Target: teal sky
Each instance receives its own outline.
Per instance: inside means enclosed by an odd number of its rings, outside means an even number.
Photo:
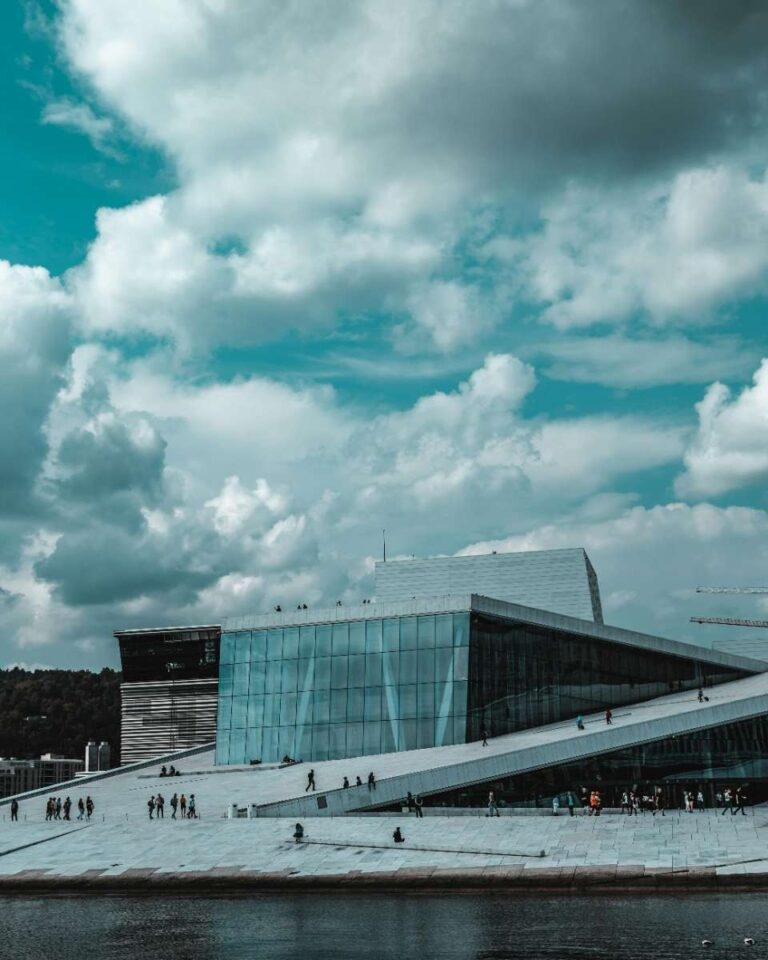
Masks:
[[[223,617],[293,602],[323,603],[372,595],[371,566],[384,525],[396,556],[585,545],[599,575],[611,622],[706,643],[732,634],[695,632],[687,619],[700,611],[761,615],[760,601],[695,596],[697,582],[765,582],[768,460],[768,366],[763,367],[768,266],[765,87],[768,16],[760,3],[565,2],[486,5],[461,2],[288,5],[100,0],[10,1],[0,8],[0,365],[6,421],[0,428],[0,610],[4,663],[98,665],[115,662],[113,628]]]

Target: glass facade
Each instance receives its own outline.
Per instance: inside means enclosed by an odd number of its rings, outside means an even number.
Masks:
[[[138,682],[201,679],[215,680],[219,673],[219,645],[221,632],[219,626],[170,629],[164,630],[115,632],[119,645],[123,677],[124,682]]]
[[[747,676],[746,672],[718,666],[693,658],[683,657],[516,621],[495,619],[472,613],[469,667],[468,740],[479,739],[484,728],[494,735],[526,729],[628,704],[640,702],[680,690],[694,690]]]
[[[296,759],[316,761],[451,744],[466,740],[470,613],[447,613],[226,632],[221,637],[216,763],[227,764],[280,761],[286,755]]]
[[[423,798],[425,805],[485,807],[489,790],[493,790],[501,805],[551,808],[553,797],[558,796],[564,809],[568,792],[580,798],[584,791],[599,790],[605,807],[620,807],[622,792],[634,789],[641,794],[652,795],[654,786],[662,787],[667,807],[682,808],[684,791],[702,792],[707,806],[716,806],[716,795],[726,788],[746,785],[750,804],[768,801],[768,717],[764,716],[592,757],[577,763],[560,765],[513,777],[474,784],[469,787]]]

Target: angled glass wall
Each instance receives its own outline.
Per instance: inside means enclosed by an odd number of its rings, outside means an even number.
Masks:
[[[303,760],[318,761],[465,742],[466,734],[467,683],[469,655],[469,613],[448,613],[222,633],[221,639],[216,763],[278,762],[285,756]]]
[[[655,787],[662,788],[667,807],[682,808],[684,792],[702,793],[707,807],[715,807],[727,787],[746,786],[749,804],[768,801],[768,717],[763,716],[595,756],[575,763],[558,765],[512,777],[492,780],[424,798],[425,805],[441,806],[482,807],[486,806],[489,789],[493,791],[501,806],[552,808],[553,797],[560,798],[561,812],[565,812],[569,792],[577,799],[595,789],[599,790],[604,807],[620,807],[622,793],[630,791],[652,796]]]
[[[472,613],[469,670],[468,740],[480,739],[483,728],[495,736],[625,705],[647,700],[680,690],[695,690],[747,676],[747,672],[715,665],[695,658],[695,651],[689,658],[517,621],[497,619]]]

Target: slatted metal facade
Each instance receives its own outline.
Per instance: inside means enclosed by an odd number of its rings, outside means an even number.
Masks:
[[[123,765],[212,742],[216,739],[218,679],[193,679],[187,680],[123,683],[121,687],[121,764]]]

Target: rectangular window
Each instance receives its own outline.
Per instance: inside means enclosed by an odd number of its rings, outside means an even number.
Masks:
[[[297,695],[294,693],[286,693],[281,696],[280,705],[280,727],[294,726],[296,722]]]
[[[282,662],[281,693],[294,693],[297,689],[297,670],[298,662],[295,660],[286,660]]]
[[[218,702],[217,713],[217,729],[228,730],[231,725],[231,719],[232,697],[220,697]]]
[[[349,689],[347,695],[347,712],[346,717],[347,721],[362,721],[364,718],[364,689],[362,687]]]
[[[330,719],[330,691],[325,689],[321,690],[316,689],[313,698],[314,702],[313,707],[313,723],[318,724],[328,724]]]
[[[278,727],[269,727],[262,730],[262,762],[277,762],[280,758],[278,751]]]
[[[251,660],[250,667],[249,695],[262,695],[265,691],[266,667],[266,662],[262,660]]]
[[[346,756],[346,724],[332,724],[330,728],[330,736],[329,759],[340,759]],[[340,782],[332,786],[341,786]]]
[[[328,759],[329,751],[329,738],[330,730],[326,723],[321,725],[315,725],[312,729],[312,755],[314,759],[318,761]]]
[[[250,664],[246,662],[234,664],[233,679],[233,693],[236,695],[247,695],[249,686]]]
[[[231,727],[239,729],[245,728],[246,724],[248,696],[235,696],[232,700]]]
[[[435,645],[438,647],[451,647],[453,644],[453,616],[450,614],[440,614],[435,617]]]
[[[454,614],[453,619],[453,642],[454,646],[463,647],[469,645],[469,614]]]
[[[453,647],[438,647],[435,651],[435,678],[437,682],[444,683],[453,679],[453,662],[454,652]]]
[[[348,666],[346,656],[335,656],[332,658],[331,681],[331,685],[332,689],[347,688]]]
[[[230,730],[229,751],[229,764],[245,764],[245,728],[239,728]]]
[[[406,683],[415,683],[417,680],[417,650],[407,650],[400,653],[400,665],[399,680],[401,684]]]
[[[326,624],[316,626],[315,631],[315,656],[320,657],[331,656],[332,650],[332,628],[330,624]]]
[[[230,664],[234,662],[235,652],[235,633],[222,633],[220,644],[220,653],[219,660],[220,664]]]
[[[281,683],[282,663],[278,660],[268,661],[267,666],[265,682],[265,693],[270,694],[280,693]]]
[[[425,682],[432,683],[435,679],[435,652],[434,648],[428,648],[418,650],[418,681],[421,683]]]
[[[418,683],[418,714],[419,718],[432,718],[435,713],[435,685],[430,683]]]
[[[220,696],[231,696],[233,691],[233,679],[234,669],[233,664],[221,664],[219,672],[219,692]]]
[[[364,621],[357,621],[349,624],[349,650],[350,654],[363,654],[365,651],[365,639],[366,633],[365,631],[366,625]]]
[[[311,690],[314,686],[314,660],[310,658],[305,659],[301,659],[297,662],[298,680],[298,690]]]
[[[277,726],[279,719],[279,695],[267,694],[264,698],[264,726],[267,727]]]
[[[380,686],[382,683],[382,653],[368,653],[365,657],[365,682],[366,686]]]
[[[371,620],[366,622],[366,644],[365,649],[367,654],[380,654],[382,650],[382,620]]]
[[[284,629],[283,634],[283,645],[282,656],[285,660],[298,658],[299,638],[299,631],[298,627],[289,627]]]
[[[420,649],[427,648],[433,648],[435,645],[435,616],[419,616],[417,619],[417,634],[418,646]]]
[[[383,628],[383,649],[386,651],[395,651],[399,650],[399,639],[400,625],[398,619],[385,619],[382,624]]]
[[[315,659],[314,676],[314,689],[329,689],[331,680],[331,657],[319,657]]]
[[[251,635],[250,631],[238,632],[235,636],[235,662],[238,663],[250,661]]]
[[[381,724],[377,722],[367,722],[364,724],[363,745],[363,750],[364,754],[376,754],[380,752],[381,748]]]
[[[314,656],[315,638],[315,626],[301,626],[299,632],[299,647],[298,656],[303,659]]]
[[[251,695],[248,700],[247,717],[247,727],[260,727],[263,725],[264,713],[264,697]]]
[[[269,629],[267,632],[267,660],[277,660],[282,658],[283,630],[278,628],[276,629]]]
[[[330,712],[330,723],[342,723],[346,721],[348,691],[345,689],[331,691]]]
[[[349,648],[349,625],[346,623],[333,624],[332,631],[332,652],[333,656],[339,656],[348,654]]]
[[[361,687],[365,685],[365,656],[362,654],[351,655],[348,657],[348,687]]]
[[[399,690],[400,700],[400,718],[405,719],[414,718],[418,715],[417,692],[417,684],[409,684],[401,685]]]
[[[417,648],[417,619],[414,617],[405,617],[400,620],[400,650],[412,650]]]
[[[348,757],[353,757],[362,755],[363,749],[363,722],[353,722],[347,724],[346,737],[346,753]],[[354,781],[351,777],[349,782],[354,783]]]
[[[365,687],[365,708],[364,719],[367,721],[379,721],[382,716],[381,702],[382,698],[382,691],[380,687]]]
[[[262,727],[254,728],[249,727],[246,732],[246,762],[261,759],[262,749]]]
[[[267,654],[267,630],[259,630],[252,633],[251,652],[251,660],[266,660]]]

